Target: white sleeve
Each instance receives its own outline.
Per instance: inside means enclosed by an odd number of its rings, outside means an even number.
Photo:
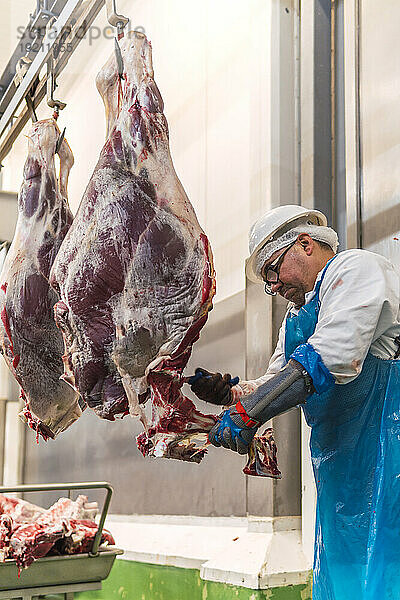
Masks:
[[[314,333],[308,341],[320,355],[324,364],[339,384],[345,384],[356,378],[361,371],[366,356],[372,344],[396,320],[399,301],[399,278],[392,264],[383,257],[366,251],[343,251],[327,269],[320,290],[320,308],[318,320]]]
[[[270,379],[274,375],[283,367],[285,366],[286,362],[284,350],[285,330],[285,323],[286,319],[284,319],[279,332],[278,341],[274,352],[269,362],[266,373],[258,378],[253,380],[243,381],[239,381],[239,384],[232,388],[233,397],[235,400],[244,395],[246,395],[252,392],[263,383]]]

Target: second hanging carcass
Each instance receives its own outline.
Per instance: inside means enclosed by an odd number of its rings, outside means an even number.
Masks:
[[[54,306],[58,299],[48,280],[51,267],[62,241],[72,222],[72,216],[67,199],[67,181],[74,159],[68,143],[60,137],[60,131],[54,118],[34,123],[28,137],[28,155],[25,163],[23,183],[18,198],[18,218],[14,238],[5,260],[0,279],[0,344],[3,355],[11,371],[21,387],[21,394],[25,404],[22,416],[35,431],[45,439],[55,436],[74,422],[81,414],[76,391],[59,377],[63,374],[63,339],[54,321]],[[59,177],[56,173],[55,157],[57,151],[60,159]]]

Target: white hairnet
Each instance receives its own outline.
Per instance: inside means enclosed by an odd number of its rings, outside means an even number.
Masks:
[[[303,224],[305,225],[299,225],[287,231],[280,236],[264,245],[258,253],[256,261],[256,268],[257,274],[261,275],[262,268],[267,260],[277,251],[291,244],[300,234],[305,233],[309,235],[314,240],[325,243],[330,246],[335,254],[336,254],[339,243],[336,231],[329,227],[317,225]]]

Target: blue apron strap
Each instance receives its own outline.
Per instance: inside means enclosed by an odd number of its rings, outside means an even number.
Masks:
[[[397,346],[397,349],[395,353],[393,358],[396,359],[398,359],[400,356],[400,335],[398,335],[394,340]]]
[[[323,270],[321,277],[318,281],[315,287],[315,292],[318,300],[318,307],[320,306],[319,295],[320,288],[323,280],[325,276],[327,270],[329,266],[332,262],[338,255],[336,254],[327,262]]]
[[[315,294],[308,304],[301,308],[298,315],[286,319],[285,355],[286,359],[293,358],[303,366],[312,378],[315,390],[319,394],[329,391],[335,384],[335,379],[324,364],[321,357],[311,344],[307,344],[308,340],[314,332],[318,319],[320,304],[319,294],[321,285],[330,264],[335,259],[337,254],[327,262],[315,287]]]

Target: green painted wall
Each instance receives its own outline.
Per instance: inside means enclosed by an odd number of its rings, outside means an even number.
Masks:
[[[304,585],[290,586],[265,590],[254,590],[218,583],[204,581],[200,579],[198,570],[155,565],[122,560],[116,560],[113,568],[108,579],[104,582],[102,591],[75,594],[76,600],[311,600],[310,585]]]

